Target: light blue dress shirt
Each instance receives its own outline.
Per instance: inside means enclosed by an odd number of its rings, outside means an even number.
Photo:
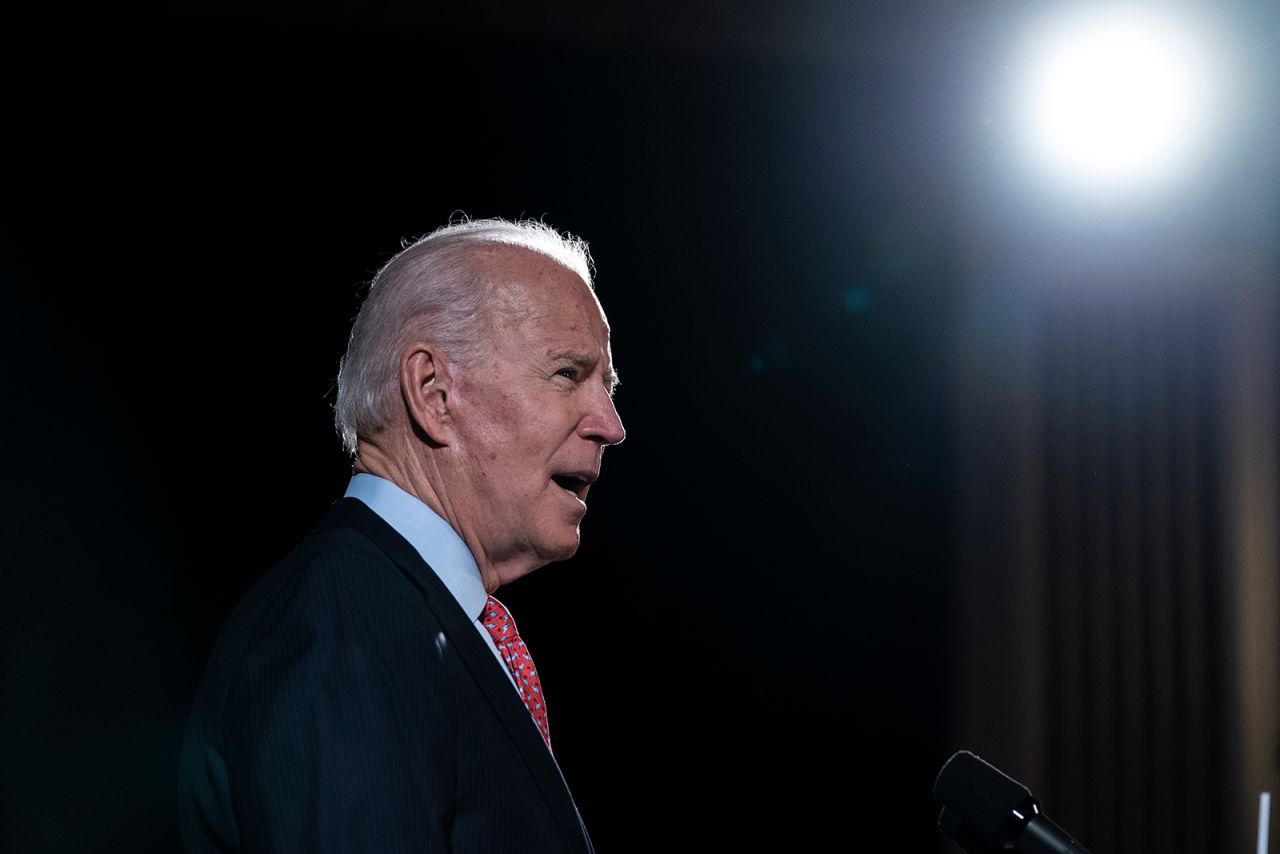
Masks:
[[[499,653],[491,636],[480,621],[488,599],[477,563],[465,543],[452,527],[426,504],[388,480],[368,473],[356,473],[349,484],[344,496],[360,500],[412,545],[444,584],[474,625],[515,686],[514,677]]]

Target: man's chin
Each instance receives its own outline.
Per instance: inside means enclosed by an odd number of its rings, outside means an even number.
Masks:
[[[567,560],[575,555],[580,545],[580,536],[576,525],[571,534],[552,541],[544,542],[539,554],[548,562]]]

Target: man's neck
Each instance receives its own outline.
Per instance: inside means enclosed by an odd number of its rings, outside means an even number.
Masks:
[[[452,498],[452,492],[445,487],[445,478],[431,453],[393,452],[389,449],[362,440],[359,444],[357,457],[353,465],[354,472],[371,474],[386,479],[425,504],[452,527],[470,550],[479,569],[486,591],[493,594],[503,583],[503,579],[513,580],[533,570],[537,566],[526,566],[528,561],[517,558],[505,562],[488,553],[483,546],[483,538],[466,522],[466,515]]]

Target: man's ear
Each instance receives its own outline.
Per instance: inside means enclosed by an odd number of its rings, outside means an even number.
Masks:
[[[432,443],[443,446],[451,443],[453,436],[453,424],[450,411],[451,375],[448,362],[436,346],[420,342],[409,345],[402,354],[400,362],[400,387],[410,421],[416,432],[423,434]]]

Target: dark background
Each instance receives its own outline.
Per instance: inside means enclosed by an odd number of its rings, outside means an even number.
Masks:
[[[177,851],[175,761],[188,703],[221,620],[245,589],[317,521],[349,476],[331,421],[333,379],[364,284],[399,245],[459,215],[539,218],[586,238],[598,263],[597,291],[611,320],[627,443],[609,451],[575,559],[524,579],[503,592],[540,664],[560,761],[600,852],[821,846],[940,852],[930,787],[953,749],[949,648],[955,497],[951,358],[971,250],[965,164],[974,157],[976,109],[966,97],[989,63],[978,36],[998,31],[1004,8],[943,4],[656,4],[624,10],[331,5],[296,14],[280,6],[62,15],[10,21],[2,37],[7,157],[2,229],[10,550],[5,567],[0,849],[16,852]]]

